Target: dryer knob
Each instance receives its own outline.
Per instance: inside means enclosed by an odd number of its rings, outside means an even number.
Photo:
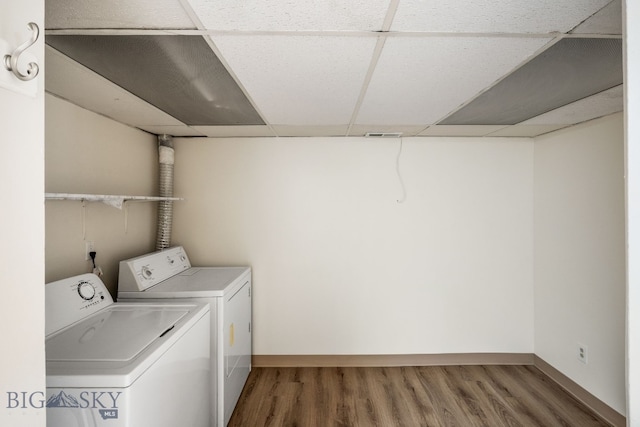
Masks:
[[[77,289],[78,293],[82,299],[89,301],[90,300],[94,298],[96,291],[92,284],[88,283],[90,282],[83,281],[78,284]]]
[[[143,266],[141,270],[143,280],[144,279],[151,279],[153,274],[151,270],[147,266]]]

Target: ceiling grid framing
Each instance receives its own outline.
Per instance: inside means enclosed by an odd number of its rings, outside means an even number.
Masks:
[[[402,110],[403,99],[414,96],[428,81],[411,85],[395,85],[396,92],[380,93],[385,102],[377,102],[373,123],[357,119],[371,109],[368,98],[382,82],[377,81],[385,57],[391,49],[404,49],[397,66],[418,56],[429,57],[430,51],[410,51],[413,40],[459,39],[474,45],[473,39],[512,40],[554,39],[551,43],[532,53],[530,60],[564,39],[621,39],[621,0],[500,0],[489,5],[479,0],[471,0],[463,9],[451,7],[448,0],[436,3],[426,3],[421,0],[384,0],[318,3],[311,0],[282,0],[275,2],[219,0],[115,0],[109,4],[94,0],[51,0],[47,3],[45,36],[107,35],[112,36],[201,36],[265,124],[251,127],[241,123],[212,127],[204,123],[184,128],[185,136],[205,133],[212,136],[272,136],[277,134],[296,136],[334,136],[344,128],[344,136],[358,136],[361,132],[392,131],[395,126],[407,136],[456,131],[437,124],[492,90],[513,73],[528,63],[526,59],[507,68],[504,64],[491,65],[499,72],[495,78],[478,88],[467,85],[465,97],[439,117],[419,122],[420,116],[413,113],[450,99],[446,91],[432,98],[423,90],[423,99],[405,105],[410,111],[411,120],[382,120]],[[286,50],[290,44],[281,39],[305,38],[328,41],[311,43],[332,51],[322,54],[326,61],[338,61],[329,67],[311,60],[299,70],[297,61],[288,57],[289,63],[272,69],[273,81],[246,70],[267,65],[252,57],[251,43],[234,45],[247,50],[229,55],[218,43],[219,38],[270,42]],[[588,120],[620,110],[617,92],[594,91],[593,99],[579,100],[540,117],[528,118],[541,127],[546,119],[564,123],[571,120]],[[270,97],[259,97],[260,86],[270,85],[279,79],[287,83],[274,95],[283,102],[274,109]],[[464,55],[470,52],[443,52],[431,59],[435,62],[449,62],[449,55]],[[180,128],[166,121],[144,125],[147,129]],[[460,127],[458,134],[477,130],[479,137],[487,128]],[[371,49],[367,65],[362,62],[362,46]],[[306,114],[300,114],[301,107],[312,104],[315,98],[318,108],[307,108]],[[474,78],[474,69],[470,67],[460,79]],[[439,79],[450,74],[445,67],[432,78]],[[297,43],[299,55],[306,55],[304,43]],[[82,106],[89,109],[105,108],[92,105],[85,99]],[[71,95],[49,92],[75,103]],[[455,83],[444,83],[454,92],[459,89]],[[172,17],[162,14],[172,10],[181,12]],[[267,61],[279,61],[280,50]],[[331,81],[321,77],[323,72],[332,74]],[[51,72],[64,74],[64,69],[57,70],[58,63]],[[308,89],[323,84],[324,91]],[[143,128],[137,124],[134,114],[131,125]],[[502,42],[497,41],[494,50],[499,50]],[[307,70],[309,78],[298,77]],[[352,38],[360,42],[340,42]],[[111,104],[107,109],[112,112],[116,106]],[[125,11],[131,12],[130,16],[122,17]],[[352,85],[359,89],[354,96]],[[394,87],[393,79],[386,86]],[[318,120],[318,114],[328,120]],[[349,113],[343,108],[351,105]],[[490,127],[496,123],[482,123]]]
[[[346,134],[348,136],[350,135],[361,106],[369,86],[372,77],[385,44],[387,36],[396,13],[398,6],[400,0],[391,0],[390,4],[385,17],[371,60],[370,65],[368,69],[359,95],[354,109],[350,119]]]

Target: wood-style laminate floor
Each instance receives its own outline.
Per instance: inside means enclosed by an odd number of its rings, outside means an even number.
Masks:
[[[331,368],[253,368],[228,426],[256,427],[261,426],[297,426],[302,427],[325,426],[453,426],[457,427],[478,426],[541,426],[545,427],[562,426],[588,427],[609,425],[533,366],[434,366],[429,367]]]

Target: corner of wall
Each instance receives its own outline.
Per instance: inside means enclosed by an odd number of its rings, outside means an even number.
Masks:
[[[621,413],[625,413],[625,332],[624,317],[625,307],[624,148],[622,114],[616,114],[536,138],[535,142],[534,163],[534,271],[535,353],[556,369]],[[578,359],[578,349],[582,345],[587,351],[586,363]]]

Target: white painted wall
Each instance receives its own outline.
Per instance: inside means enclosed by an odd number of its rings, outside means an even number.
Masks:
[[[623,121],[621,113],[535,139],[535,206],[535,353],[620,413],[625,414],[624,366],[625,328],[624,164]],[[578,343],[588,346],[588,364],[583,364],[577,358]]]
[[[636,1],[625,1],[623,9],[625,13],[625,54],[625,102],[626,150],[627,191],[627,332],[627,381],[628,425],[635,427],[640,426],[640,241],[640,124],[637,119],[640,115],[640,28],[638,24],[640,20],[640,3]]]
[[[402,190],[395,168],[400,139],[326,138],[176,139],[176,194],[188,199],[175,205],[174,244],[184,244],[195,265],[251,264],[254,272],[254,354],[389,354],[469,352],[534,352],[620,412],[624,413],[624,266],[622,212],[622,124],[620,114],[540,138],[532,139],[404,138],[400,165],[408,196],[401,205]],[[156,138],[47,95],[46,191],[151,194],[156,193]],[[156,204],[132,204],[125,233],[124,213],[102,204],[89,204],[86,209],[86,237],[95,242],[113,292],[118,260],[153,250]],[[82,210],[78,202],[49,202],[47,206],[47,281],[87,271],[89,264],[83,260]],[[576,341],[589,345],[589,365],[580,365],[575,356]],[[535,277],[539,284],[534,297],[534,210],[536,230]],[[555,253],[570,257],[555,264]],[[582,325],[573,321],[582,316],[589,317]],[[534,208],[534,157],[536,179]],[[570,232],[575,239],[562,239]]]
[[[533,143],[527,139],[405,138],[400,164],[407,191],[406,202],[399,204],[402,193],[395,167],[400,139],[331,138],[245,139],[176,139],[176,194],[188,200],[175,204],[174,242],[185,246],[195,265],[251,264],[254,275],[254,354],[405,354],[467,352],[533,352],[533,284],[532,279],[533,221]]]
[[[46,141],[45,148],[46,178],[45,186],[47,192],[139,195],[157,195],[158,158],[156,137],[93,113],[53,96],[46,95]],[[85,240],[94,242],[98,262],[105,274],[103,279],[111,292],[115,297],[118,272],[118,264],[120,260],[146,253],[154,250],[157,203],[130,202],[127,212],[101,203],[86,203],[84,210],[84,222],[82,203],[78,201],[46,201],[46,283],[92,270],[91,261],[85,261]]]
[[[44,210],[43,206],[44,156],[44,74],[38,76],[37,91],[34,99],[0,87],[0,126],[2,133],[0,164],[0,193],[2,197],[0,212],[0,285],[2,296],[0,300],[0,332],[2,339],[0,346],[0,426],[23,427],[45,426],[45,412],[43,404],[45,385],[44,318]],[[44,2],[40,0],[26,0],[19,2],[3,2],[0,15],[0,38],[14,49],[31,36],[26,23],[33,21],[44,27]],[[42,35],[38,42],[28,50],[45,73]],[[9,393],[20,393],[16,402]],[[16,86],[23,87],[23,83],[15,79]],[[1,65],[0,73],[9,73]],[[28,398],[23,402],[21,392]],[[0,51],[1,58],[6,52]]]

